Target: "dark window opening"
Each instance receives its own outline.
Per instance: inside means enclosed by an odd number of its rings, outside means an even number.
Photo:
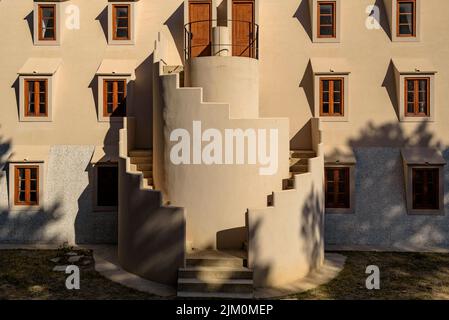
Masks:
[[[118,166],[108,166],[110,165],[101,166],[101,165],[97,167],[97,206],[104,207],[114,207],[118,206]]]

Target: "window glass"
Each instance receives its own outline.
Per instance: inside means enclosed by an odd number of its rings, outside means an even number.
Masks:
[[[325,168],[325,202],[327,208],[350,208],[350,183],[349,168],[343,168]]]
[[[15,205],[24,206],[35,205],[39,205],[39,179],[38,170],[39,170],[37,166],[15,166]]]
[[[397,20],[398,26],[398,36],[415,36],[415,1],[404,1],[398,0],[398,13],[397,11],[398,16]]]
[[[335,37],[335,12],[336,2],[319,2],[318,5],[318,37],[329,37],[327,38]]]
[[[428,169],[418,168],[413,168],[412,171],[412,181],[413,203],[413,209],[439,209],[439,169],[437,168]]]

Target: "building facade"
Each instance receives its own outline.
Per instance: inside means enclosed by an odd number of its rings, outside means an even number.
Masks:
[[[449,90],[448,36],[443,32],[448,26],[444,14],[449,7],[446,0],[138,0],[134,1],[80,0],[54,1],[6,0],[0,1],[0,26],[7,31],[0,34],[0,96],[2,100],[0,126],[0,243],[118,243],[119,258],[124,268],[149,279],[173,284],[190,251],[201,250],[244,250],[247,266],[254,272],[254,285],[279,285],[302,277],[323,263],[324,245],[414,250],[448,249],[449,241],[447,148],[449,110],[444,103]],[[239,136],[248,153],[238,158]],[[188,133],[189,148],[179,148]],[[235,143],[227,150],[226,136]],[[262,134],[270,143],[259,144]]]

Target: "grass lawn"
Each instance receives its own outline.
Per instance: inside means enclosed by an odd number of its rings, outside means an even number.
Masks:
[[[77,250],[61,249],[59,250],[0,250],[0,299],[96,299],[100,300],[115,299],[150,299],[155,297],[117,284],[103,277],[94,270],[94,265],[91,251],[87,250]],[[65,281],[68,275],[63,271],[52,271],[53,267],[57,265],[69,265],[72,264],[78,264],[80,268],[80,290],[69,290],[65,288]],[[65,254],[70,251],[86,257],[78,263],[68,263],[67,260],[70,257]],[[57,264],[51,261],[49,261],[56,257],[62,258]]]
[[[391,253],[369,252],[344,252],[347,258],[344,270],[332,281],[315,289],[289,297],[301,299],[449,299],[449,254],[433,253]],[[113,299],[153,299],[157,297],[124,287],[105,278],[95,271],[91,252],[87,250],[71,250],[67,248],[58,250],[0,250],[0,299],[98,299],[102,300]],[[77,264],[80,266],[81,290],[67,290],[65,286],[66,272],[52,271],[54,266],[70,264],[66,254],[70,251],[74,251],[78,254],[86,256]],[[368,265],[377,265],[380,269],[380,290],[367,290],[365,286],[366,275],[365,270]],[[50,260],[58,256],[61,260],[56,264]]]
[[[347,258],[344,270],[334,279],[328,283],[317,288],[294,296],[294,298],[303,299],[415,299],[449,299],[449,254],[435,253],[392,253],[370,252],[344,252]],[[367,290],[365,285],[366,277],[365,270],[368,265],[377,265],[380,270],[380,290]]]

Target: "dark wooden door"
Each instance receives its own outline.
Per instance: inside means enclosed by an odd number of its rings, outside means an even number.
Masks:
[[[248,0],[234,0],[233,3],[233,46],[233,55],[237,56],[254,57],[254,45],[255,47],[254,38],[254,1]]]
[[[189,17],[191,37],[191,58],[202,56],[211,56],[211,43],[212,7],[211,0],[191,0],[189,3]]]

